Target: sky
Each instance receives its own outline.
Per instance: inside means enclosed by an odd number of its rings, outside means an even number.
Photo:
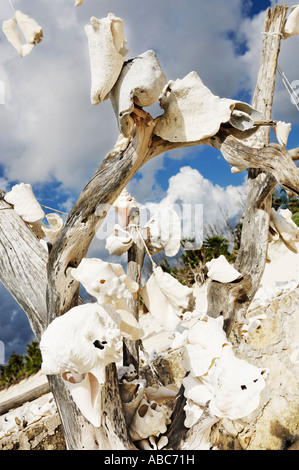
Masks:
[[[21,58],[0,30],[0,187],[8,192],[15,183],[30,183],[38,200],[42,204],[68,213],[83,188],[105,156],[113,147],[119,135],[116,119],[109,99],[96,107],[90,103],[90,70],[88,44],[84,28],[92,16],[103,18],[110,12],[123,19],[129,53],[127,58],[132,58],[150,49],[155,51],[168,81],[183,78],[193,70],[216,96],[251,102],[259,67],[266,9],[278,3],[293,6],[296,1],[212,0],[85,0],[81,6],[75,7],[75,0],[10,0],[16,10],[20,10],[35,19],[43,28],[43,39],[28,56]],[[231,220],[237,220],[246,196],[246,172],[232,175],[230,167],[217,150],[207,147],[199,146],[168,152],[148,162],[129,183],[127,188],[139,203],[195,204],[202,207],[204,223],[213,224],[222,219],[224,211]],[[4,288],[0,285],[0,341],[4,342],[6,361],[12,352],[24,353],[26,344],[34,339],[26,316]],[[299,112],[292,102],[279,76],[277,76],[272,119],[293,123],[287,148],[298,147]],[[279,64],[294,87],[299,87],[299,35],[282,41]],[[89,256],[109,259],[104,240],[100,236],[95,238],[90,248]],[[0,23],[14,16],[9,0],[0,0]],[[155,116],[163,113],[157,105],[149,110]],[[276,142],[274,134],[271,139]]]

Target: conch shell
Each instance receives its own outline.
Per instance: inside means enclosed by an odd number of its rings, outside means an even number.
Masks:
[[[88,40],[90,61],[91,73],[91,103],[96,105],[108,98],[111,90],[118,78],[124,63],[126,57],[129,51],[125,48],[126,40],[123,28],[123,21],[110,12],[106,18],[98,19],[93,16],[90,20],[90,25],[85,25],[85,30]]]
[[[141,293],[144,303],[149,311],[166,331],[173,331],[181,320],[181,317],[185,311],[190,308],[190,305],[193,299],[193,291],[189,287],[184,286],[171,275],[163,271],[161,267],[155,267],[151,276],[142,290]]]
[[[286,209],[279,208],[276,212],[274,208],[271,208],[270,217],[270,224],[278,233],[281,240],[293,253],[298,253],[297,244],[299,241],[299,228],[292,219],[292,214],[290,210]]]
[[[44,212],[34,195],[31,184],[20,183],[12,187],[11,191],[7,193],[4,197],[5,201],[14,206],[15,212],[26,222],[30,223],[34,223],[42,220],[45,216]]]
[[[154,51],[150,50],[133,59],[126,62],[117,81],[110,94],[111,103],[117,118],[120,132],[126,137],[131,136],[134,128],[134,121],[131,115],[134,109],[135,104],[141,107],[149,106],[155,103],[158,99],[166,82],[166,78],[161,68],[157,57]]]
[[[274,127],[273,128],[275,134],[280,145],[284,146],[285,147],[287,145],[288,139],[289,134],[291,130],[291,125],[290,123],[286,123],[282,121],[278,121]]]
[[[139,208],[140,206],[127,190],[128,189],[124,188],[121,193],[115,201],[114,200],[113,206],[117,214],[118,218],[118,224],[123,228],[127,227],[129,222],[129,217],[131,210],[135,208]]]
[[[151,219],[146,223],[145,228],[150,228],[150,237],[148,245],[149,251],[153,254],[164,250],[166,255],[170,257],[174,256],[179,252],[181,240],[181,222],[179,217],[175,211],[169,207],[163,205],[159,207],[157,211]]]
[[[284,38],[287,38],[291,36],[298,35],[299,33],[299,5],[296,5],[291,7],[291,12],[287,19],[284,29],[283,34],[284,32]]]
[[[164,113],[160,118],[155,129],[155,134],[170,142],[189,142],[198,141],[214,135],[219,131],[221,124],[228,123],[238,132],[238,139],[244,131],[244,139],[248,135],[245,131],[251,131],[255,130],[254,121],[261,118],[261,113],[245,103],[219,97],[214,95],[203,83],[196,72],[190,72],[187,76],[182,79],[168,82],[159,98],[162,109],[164,109]]]
[[[207,272],[208,277],[215,281],[223,283],[229,283],[241,278],[242,274],[237,271],[227,260],[224,255],[220,255],[219,257],[210,261],[206,263],[208,270],[208,274]]]
[[[107,236],[105,248],[108,250],[111,255],[115,255],[120,256],[129,250],[133,243],[133,237],[126,231],[122,229],[119,225],[115,225],[113,234],[108,237]],[[123,233],[123,236],[119,235],[119,233]]]
[[[14,17],[8,20],[4,21],[2,25],[2,29],[8,41],[17,51],[21,57],[23,57],[29,54],[37,43],[41,42],[43,35],[42,27],[39,26],[35,20],[31,18],[27,15],[18,10],[17,10]],[[21,37],[16,27],[18,27],[23,34],[26,42],[24,45],[21,38]]]

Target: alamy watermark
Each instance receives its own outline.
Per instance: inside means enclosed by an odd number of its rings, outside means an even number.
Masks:
[[[0,340],[0,365],[4,365],[5,363],[5,349],[4,342]]]
[[[298,109],[299,105],[299,80],[294,80],[291,84],[291,86],[293,91],[291,95],[291,100],[292,104],[294,104]]]
[[[183,240],[188,240],[189,242],[184,249],[196,249],[202,243],[203,237],[203,204],[187,204],[175,204],[170,207],[177,214],[180,221],[180,228],[177,235]],[[140,218],[140,227],[142,228],[149,224],[154,217],[155,221],[153,230],[160,239],[165,240],[176,235],[172,230],[177,230],[176,217],[175,218],[172,211],[162,211],[160,205],[156,204],[148,204],[148,206],[139,206]],[[115,210],[111,206],[101,205],[97,209],[96,214],[99,216],[106,216],[105,221],[96,233],[98,239],[103,240],[113,233],[114,227],[119,224],[125,229],[124,224],[120,223],[120,219]]]
[[[1,79],[0,82],[0,105],[3,104],[5,104],[5,85],[3,81]]]

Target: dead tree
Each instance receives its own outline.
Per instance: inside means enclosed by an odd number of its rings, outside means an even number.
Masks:
[[[239,283],[221,285],[213,282],[209,294],[208,314],[213,317],[223,315],[225,330],[228,336],[239,314],[244,314],[258,288],[265,265],[269,225],[269,214],[271,206],[270,192],[276,184],[299,195],[299,173],[294,161],[298,159],[299,149],[288,151],[279,144],[269,144],[270,126],[259,126],[258,134],[264,145],[250,147],[234,136],[230,126],[223,125],[215,135],[198,141],[186,142],[170,142],[156,135],[155,129],[160,117],[154,119],[137,106],[131,114],[134,121],[135,131],[134,136],[125,150],[113,149],[104,159],[82,191],[70,213],[63,229],[50,251],[49,256],[31,230],[4,200],[5,192],[1,191],[0,210],[0,279],[28,316],[33,331],[38,339],[49,324],[57,317],[64,314],[79,303],[79,283],[69,275],[70,268],[77,267],[86,255],[92,240],[106,216],[108,209],[138,170],[151,159],[170,150],[188,146],[207,145],[220,150],[224,158],[233,166],[243,166],[249,168],[248,186],[249,190],[240,250],[235,266],[244,275]],[[96,428],[84,418],[72,400],[59,374],[48,376],[50,387],[54,395],[62,422],[68,449],[118,449],[127,450],[135,448],[129,435],[122,407],[115,364],[106,366],[106,379],[102,396],[102,425]],[[278,6],[267,11],[261,64],[253,104],[263,115],[263,123],[270,122],[278,54],[288,6]],[[204,424],[204,418],[190,430],[183,426],[184,409],[184,398],[181,390],[177,401],[168,435],[170,449],[197,448],[197,434]],[[132,272],[138,277],[138,263],[131,263]]]

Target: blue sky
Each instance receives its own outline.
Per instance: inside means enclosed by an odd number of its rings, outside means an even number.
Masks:
[[[30,183],[40,203],[68,213],[84,186],[104,157],[114,145],[119,133],[113,111],[109,100],[97,106],[90,104],[90,74],[87,41],[84,28],[92,16],[105,17],[110,11],[123,19],[130,59],[150,49],[155,50],[168,81],[182,78],[191,71],[196,71],[206,85],[218,96],[250,102],[258,73],[266,8],[275,5],[276,1],[224,0],[86,0],[79,8],[74,6],[75,0],[12,0],[14,7],[33,17],[43,28],[44,38],[27,57],[21,59],[0,31],[0,81],[5,85],[5,103],[0,106],[0,187],[9,191],[13,184],[20,182]],[[232,174],[228,165],[217,150],[201,146],[168,153],[155,159],[142,168],[128,186],[129,191],[141,203],[175,200],[177,193],[186,203],[191,200],[203,206],[204,220],[212,224],[221,216],[219,206],[223,205],[231,218],[237,217],[240,210],[238,196],[246,193],[246,173]],[[0,290],[0,340],[5,342],[6,358],[14,351],[24,353],[24,345],[34,339],[25,315],[1,285]],[[272,115],[274,119],[293,123],[288,148],[298,147],[299,114],[278,76]],[[299,78],[299,36],[283,41],[279,62],[291,83]],[[13,12],[8,0],[0,0],[0,21],[12,18]],[[91,256],[107,257],[102,241],[95,239],[90,250]],[[295,1],[278,3],[294,5]]]

